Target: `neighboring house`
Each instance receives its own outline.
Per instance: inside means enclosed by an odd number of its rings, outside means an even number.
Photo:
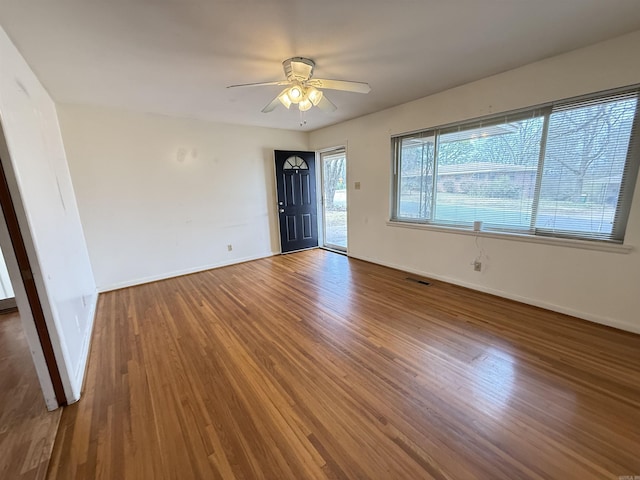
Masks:
[[[437,188],[438,192],[459,193],[469,193],[470,186],[477,185],[477,181],[495,184],[503,188],[513,187],[513,192],[520,196],[520,192],[524,192],[526,196],[534,195],[537,167],[518,165],[498,164],[486,162],[476,162],[458,165],[448,165],[440,166],[438,170]]]
[[[521,198],[521,192],[526,199],[535,195],[537,166],[500,164],[485,162],[474,162],[464,164],[439,166],[437,173],[437,191],[445,193],[458,193],[476,195],[482,197],[511,198]],[[620,181],[620,176],[612,176],[596,171],[585,174],[580,195],[580,201],[613,204],[618,197]],[[545,191],[541,192],[542,197],[561,201],[576,197],[573,188],[576,177],[556,169],[550,169],[545,175]],[[417,191],[420,187],[421,172],[410,171],[402,175],[404,185]],[[478,191],[479,184],[484,190]]]
[[[537,167],[533,166],[498,164],[487,162],[476,162],[456,165],[444,165],[439,167],[437,173],[437,192],[469,194],[472,188],[477,188],[478,182],[486,181],[487,186],[491,183],[504,190],[507,196],[520,196],[520,192],[524,191],[526,196],[534,195]],[[402,175],[403,184],[419,190],[421,172],[407,172]],[[483,196],[494,196],[489,193]],[[484,195],[479,192],[480,197]]]

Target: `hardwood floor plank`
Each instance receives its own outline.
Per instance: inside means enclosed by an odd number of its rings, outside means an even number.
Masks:
[[[85,393],[80,403],[65,409],[48,474],[49,479],[90,478],[145,479],[357,479],[599,479],[640,474],[640,337],[545,310],[435,281],[429,287],[407,280],[408,274],[320,250],[314,250],[256,261],[107,293],[100,296]]]
[[[37,480],[45,478],[49,461],[62,411],[47,412],[45,402],[18,312],[0,314],[0,478],[16,480]]]

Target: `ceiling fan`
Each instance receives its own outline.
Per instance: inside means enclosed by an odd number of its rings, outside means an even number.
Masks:
[[[288,109],[293,104],[298,106],[299,110],[303,112],[315,106],[326,112],[333,112],[338,108],[329,100],[320,89],[328,89],[367,94],[371,89],[367,83],[341,80],[318,79],[312,78],[315,65],[313,60],[302,57],[294,57],[284,60],[283,64],[286,80],[233,85],[226,88],[266,86],[277,85],[287,87],[262,109],[263,114],[273,111],[280,103]]]

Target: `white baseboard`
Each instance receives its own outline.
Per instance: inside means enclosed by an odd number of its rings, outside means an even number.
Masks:
[[[633,325],[614,319],[593,315],[587,312],[579,311],[550,303],[522,296],[476,284],[459,280],[454,278],[438,275],[404,266],[380,261],[380,260],[360,255],[354,255],[350,253],[349,257],[388,267],[445,282],[501,297],[575,317],[629,332],[640,334],[640,325]]]
[[[227,262],[223,262],[205,265],[177,271],[169,272],[152,276],[135,279],[104,286],[98,286],[98,293],[103,293],[124,288],[130,287],[181,276],[213,269],[246,262],[270,257],[275,255],[278,253],[270,252],[259,255],[239,258],[237,258]]]
[[[15,297],[11,297],[0,300],[0,311],[11,310],[17,309],[17,306]]]

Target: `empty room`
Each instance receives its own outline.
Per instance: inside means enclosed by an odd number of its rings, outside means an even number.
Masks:
[[[640,2],[636,0],[459,0],[447,1],[170,0],[162,1],[0,0],[0,291],[0,476],[3,480],[174,479],[640,480]]]

